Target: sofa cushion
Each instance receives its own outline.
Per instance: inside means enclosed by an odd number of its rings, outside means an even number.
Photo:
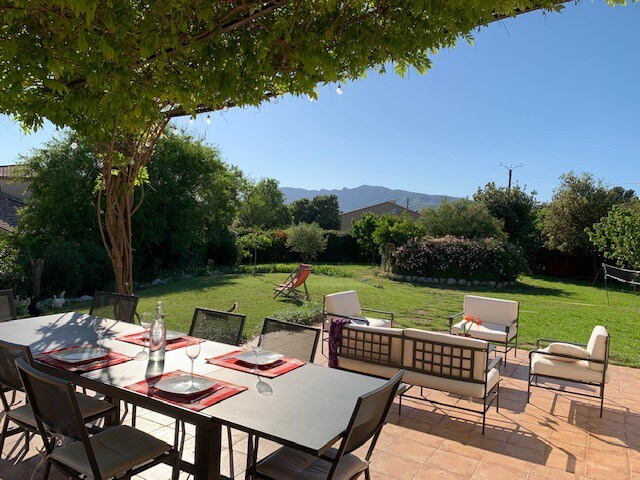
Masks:
[[[326,480],[333,465],[328,461],[310,454],[286,447],[282,447],[257,464],[257,472],[273,480]],[[340,460],[332,478],[336,480],[349,480],[356,477],[367,469],[369,463],[352,454],[346,454]],[[333,448],[325,454],[334,459],[337,454],[337,449]]]
[[[356,317],[362,315],[362,312],[357,292],[353,290],[326,295],[324,298],[325,305],[325,311],[329,316],[340,317]]]
[[[518,318],[518,302],[514,301],[484,297],[469,295],[464,296],[464,316],[471,315],[474,317],[479,317],[483,323],[503,325],[509,325]]]
[[[402,340],[403,330],[390,328],[377,327],[366,325],[349,324],[343,328],[340,351],[340,355],[347,357],[365,360],[371,360],[386,363],[390,362],[399,366],[402,361]]]
[[[567,343],[561,342],[553,342],[544,349],[543,350],[552,353],[564,355],[569,355],[580,358],[576,359],[563,357],[553,357],[559,361],[574,362],[578,361],[581,359],[586,359],[590,357],[589,352],[583,348],[579,346]]]
[[[472,324],[469,330],[469,334],[474,338],[485,340],[490,342],[505,343],[512,340],[517,335],[517,327],[515,326],[509,328],[509,332],[508,339],[504,324],[503,325],[483,323],[482,325]],[[466,329],[468,324],[464,319],[451,327],[451,332],[455,334],[463,332],[463,328]]]
[[[338,367],[341,369],[372,376],[388,379],[392,378],[400,369],[396,368],[380,365],[366,361],[357,360],[340,356],[338,356]]]
[[[589,367],[589,362],[585,360],[581,360],[574,362],[561,361],[556,357],[533,353],[531,360],[531,373],[543,376],[551,376],[574,381],[600,383],[602,380],[602,372],[596,371]],[[604,382],[608,383],[608,374]]]
[[[487,373],[487,388],[486,392],[484,383],[477,383],[468,381],[452,379],[411,371],[405,371],[403,378],[403,382],[416,386],[439,390],[445,392],[456,394],[466,397],[480,398],[484,398],[489,391],[497,384],[500,379],[500,375],[498,370],[494,368]]]
[[[414,329],[404,329],[404,337],[403,368],[410,370],[419,370],[423,373],[428,374],[432,373],[436,374],[457,375],[461,380],[470,379],[484,381],[486,366],[486,350],[489,344],[483,340],[453,335],[446,333],[436,332]],[[472,359],[473,357],[473,372],[471,370]]]
[[[596,326],[592,332],[591,336],[586,349],[590,353],[590,358],[598,360],[604,361],[607,354],[607,339],[609,335],[605,326]],[[604,365],[600,363],[589,362],[589,368],[596,371],[604,371]]]

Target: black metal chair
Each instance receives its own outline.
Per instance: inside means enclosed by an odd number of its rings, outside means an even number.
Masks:
[[[134,318],[139,298],[134,295],[127,295],[96,291],[94,295],[89,314],[93,316],[111,319],[130,323],[134,323]]]
[[[246,315],[239,314],[216,310],[201,308],[196,308],[194,314],[189,332],[189,335],[200,338],[231,345],[240,345],[243,331],[246,320]]]
[[[261,461],[257,463],[258,443],[250,454],[253,459],[250,475],[254,478],[261,478],[275,480],[305,480],[310,478],[330,480],[336,478],[353,480],[364,473],[366,479],[370,480],[369,462],[381,431],[386,422],[386,418],[405,371],[401,370],[381,387],[358,398],[349,423],[338,448],[333,448],[319,457],[288,447],[282,447]],[[371,439],[371,443],[364,460],[351,453]]]
[[[0,396],[5,415],[0,437],[0,451],[1,453],[6,438],[18,434],[26,433],[25,438],[25,454],[29,447],[30,434],[38,434],[37,425],[32,408],[28,403],[20,406],[14,406],[12,402],[7,401],[5,393],[1,391]],[[29,365],[33,365],[33,358],[29,347],[6,342],[0,340],[0,384],[14,391],[23,390],[23,385],[19,373],[14,362],[19,359]],[[111,414],[115,412],[115,407],[107,402],[78,393],[76,393],[76,398],[83,421],[89,423]],[[16,426],[9,429],[11,422]]]
[[[231,345],[240,345],[243,331],[246,320],[246,315],[239,314],[223,311],[201,308],[196,308],[193,317],[189,333],[190,336],[201,338],[211,341],[223,343]],[[233,438],[231,428],[227,426],[230,471],[230,478],[235,478],[233,450]],[[185,440],[185,423],[176,421],[176,429],[181,428],[181,438],[179,452],[181,458]]]
[[[313,362],[321,333],[321,329],[270,318],[265,318],[263,325],[262,333],[264,337],[264,349],[276,352],[288,357]]]
[[[0,290],[0,322],[3,322],[17,319],[17,315],[15,302],[12,289],[8,289],[6,290]]]
[[[74,479],[89,478],[96,480],[105,480],[113,478],[129,478],[160,463],[171,461],[174,467],[172,478],[177,480],[179,471],[176,452],[170,445],[147,434],[131,427],[120,425],[90,436],[85,426],[73,384],[44,373],[29,365],[21,359],[17,359],[16,364],[36,420],[37,429],[43,439],[45,450],[46,469],[43,478],[47,479],[52,465],[64,474]],[[55,448],[54,442],[49,440],[46,429],[72,439],[73,443]]]

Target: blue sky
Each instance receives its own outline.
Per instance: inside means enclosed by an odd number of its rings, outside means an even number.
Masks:
[[[339,188],[370,184],[421,192],[459,196],[471,195],[480,185],[492,180],[505,185],[507,172],[499,163],[524,165],[513,173],[515,181],[539,192],[539,199],[549,199],[561,173],[571,170],[589,171],[609,182],[640,190],[640,4],[611,8],[601,1],[569,4],[563,13],[546,15],[532,13],[492,25],[476,34],[475,47],[462,42],[455,49],[441,51],[433,57],[433,68],[424,76],[413,71],[403,79],[392,73],[382,76],[372,73],[367,78],[343,86],[344,94],[338,97],[334,85],[319,87],[319,101],[288,97],[273,105],[213,114],[210,126],[201,115],[190,128],[185,121],[178,121],[220,148],[226,161],[239,167],[253,178],[274,177],[284,186],[308,188]],[[51,127],[27,136],[6,117],[0,117],[0,140],[4,147],[0,164],[8,164],[51,137]]]

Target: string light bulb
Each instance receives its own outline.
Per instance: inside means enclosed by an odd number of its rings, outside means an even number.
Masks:
[[[74,150],[78,148],[78,144],[75,140],[71,143],[70,147]]]
[[[97,164],[98,169],[102,169],[104,167],[104,163],[101,161],[100,160]]]
[[[132,158],[129,163],[132,167],[133,166],[135,165],[135,160]]]
[[[314,102],[315,99],[310,95],[308,95],[308,98],[309,102]]]
[[[211,116],[209,115],[207,115],[206,120],[206,124],[209,125],[211,124]]]
[[[344,93],[342,88],[340,84],[339,84],[337,88],[336,87],[336,92],[338,95],[342,95]]]

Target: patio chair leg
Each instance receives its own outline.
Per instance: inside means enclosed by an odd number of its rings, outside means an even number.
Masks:
[[[248,436],[247,459],[246,463],[245,480],[250,480],[252,477],[252,470],[253,464],[252,466],[253,456],[253,435],[249,434]]]
[[[136,405],[132,405],[131,418],[131,425],[134,429],[136,427],[137,411],[137,407]],[[126,418],[126,411],[125,409],[125,415],[124,415]]]
[[[601,387],[601,391],[600,395],[601,399],[600,406],[600,416],[602,419],[603,415],[604,397],[604,384],[602,384]]]
[[[365,480],[371,480],[369,467],[367,467],[364,473],[365,473]]]
[[[51,468],[51,463],[48,459],[45,466],[45,470],[43,474],[43,480],[47,480],[49,477],[50,472]]]
[[[528,380],[527,399],[527,403],[529,403],[531,394],[531,373],[529,370],[528,376]]]
[[[496,400],[496,412],[500,413],[499,412],[500,392],[500,386],[499,381],[497,385]]]
[[[487,397],[488,393],[487,391],[483,400],[483,410],[482,429],[482,435],[486,434],[485,433],[486,419],[487,406],[486,401],[487,403]]]
[[[174,450],[174,463],[172,471],[172,480],[179,480],[180,473],[181,455],[179,452]]]
[[[401,416],[402,410],[402,394],[397,398],[399,398],[398,415]]]

